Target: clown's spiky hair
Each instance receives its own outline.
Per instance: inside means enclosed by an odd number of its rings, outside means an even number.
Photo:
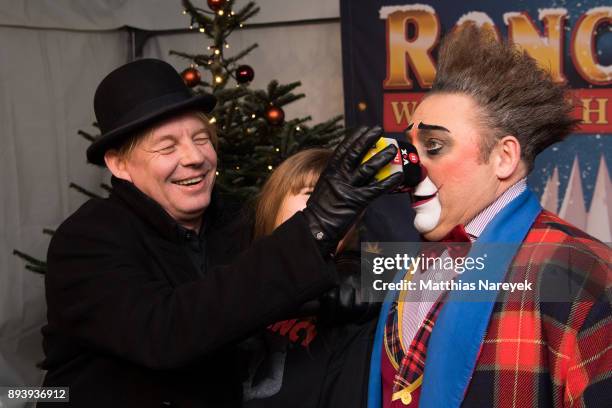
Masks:
[[[521,145],[522,157],[530,171],[537,154],[552,144],[562,140],[575,129],[579,121],[571,118],[572,103],[568,101],[565,87],[553,82],[551,75],[537,65],[536,61],[525,52],[514,46],[497,40],[491,31],[469,24],[446,36],[441,45],[438,58],[437,75],[432,88],[432,93],[456,93],[470,95],[480,108],[483,129],[491,129],[491,136],[482,141],[482,155],[486,160],[497,138],[509,135],[516,136]]]

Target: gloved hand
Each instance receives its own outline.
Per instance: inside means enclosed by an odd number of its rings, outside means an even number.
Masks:
[[[351,250],[339,253],[334,260],[338,276],[338,285],[326,292],[318,298],[305,303],[296,311],[285,317],[288,319],[309,316],[316,316],[321,324],[327,326],[335,326],[352,323],[360,324],[378,316],[382,302],[375,300],[372,291],[362,290],[360,252]]]
[[[320,307],[317,314],[321,323],[328,326],[339,325],[350,323],[361,324],[377,316],[380,310],[381,302],[377,302],[372,296],[372,293],[366,290],[362,290],[360,253],[355,251],[346,251],[339,254],[335,260],[339,282],[338,286],[327,292],[319,298]]]
[[[390,145],[372,157],[364,165],[359,163],[369,149],[373,146],[382,134],[382,129],[378,127],[371,128],[361,127],[346,137],[335,150],[328,165],[319,178],[303,212],[313,235],[319,244],[321,252],[325,257],[332,256],[340,239],[343,237],[362,211],[376,198],[400,184],[404,178],[402,173],[395,173],[380,182],[374,179],[375,174],[395,157],[397,150],[395,146]]]

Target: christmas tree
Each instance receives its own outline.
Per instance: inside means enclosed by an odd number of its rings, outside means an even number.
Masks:
[[[195,7],[191,1],[183,0],[184,13],[190,17],[190,29],[205,33],[204,53],[195,55],[176,51],[170,52],[190,61],[190,66],[181,73],[186,84],[199,93],[205,92],[214,94],[218,101],[214,110],[210,115],[210,121],[216,125],[219,138],[218,153],[219,160],[215,185],[217,189],[243,199],[253,197],[274,168],[292,154],[309,147],[332,147],[345,134],[341,124],[342,116],[337,116],[325,122],[311,126],[306,125],[312,118],[306,117],[287,120],[282,107],[306,96],[292,92],[301,85],[299,81],[283,85],[275,81],[269,83],[266,90],[255,90],[248,87],[255,74],[254,69],[241,61],[258,45],[252,45],[232,56],[227,55],[227,40],[231,33],[243,27],[246,21],[259,11],[254,2],[250,2],[239,10],[233,11],[234,0],[207,0],[208,9]],[[15,255],[25,260],[27,269],[42,274],[46,273],[46,262],[14,249]],[[90,198],[100,196],[71,182],[70,187]],[[95,136],[80,129],[78,134],[90,141],[95,140]],[[42,233],[52,235],[54,230],[46,229]],[[104,190],[110,191],[110,186],[102,184]]]
[[[248,87],[255,74],[254,69],[241,61],[258,45],[252,45],[232,56],[228,55],[228,38],[234,31],[243,27],[246,21],[260,11],[253,1],[238,10],[233,10],[234,0],[207,0],[208,9],[195,7],[192,1],[183,0],[184,13],[190,17],[190,29],[203,33],[206,40],[206,52],[197,55],[174,51],[170,53],[185,58],[191,65],[182,72],[186,85],[193,87],[196,92],[206,92],[214,94],[218,101],[210,120],[216,124],[219,137],[218,155],[220,160],[216,184],[221,191],[248,198],[258,191],[270,172],[287,157],[305,148],[317,146],[329,147],[337,143],[344,132],[340,123],[342,116],[335,117],[326,122],[311,126],[306,125],[312,118],[306,117],[287,120],[282,107],[306,96],[292,92],[302,84],[295,82],[281,86],[277,81],[271,81],[265,90],[255,90]],[[202,76],[200,70],[207,75]]]

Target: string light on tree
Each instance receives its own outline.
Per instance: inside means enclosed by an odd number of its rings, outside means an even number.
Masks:
[[[181,75],[185,84],[189,87],[193,87],[197,86],[200,82],[201,78],[201,76],[198,70],[194,67],[190,67],[182,71]]]

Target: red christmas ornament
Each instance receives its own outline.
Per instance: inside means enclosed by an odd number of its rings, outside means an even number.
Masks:
[[[183,80],[188,87],[194,87],[200,83],[201,76],[199,71],[195,68],[191,67],[184,70],[181,74]]]
[[[272,106],[265,112],[265,116],[268,123],[272,125],[279,125],[283,123],[285,114],[283,110],[282,109],[278,107]]]
[[[254,72],[253,68],[248,65],[239,65],[235,72],[236,74],[236,78],[237,82],[243,84],[252,81],[254,77]]]
[[[226,1],[227,0],[207,0],[207,3],[210,9],[216,12],[222,8],[225,5]]]

